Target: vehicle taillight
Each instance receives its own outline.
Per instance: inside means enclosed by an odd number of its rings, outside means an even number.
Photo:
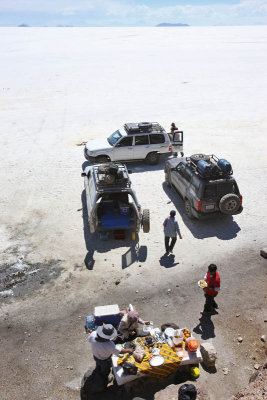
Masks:
[[[242,195],[239,195],[240,201],[240,205],[242,205],[243,198]]]
[[[201,199],[200,201],[199,199],[196,204],[196,209],[197,211],[201,211],[202,203]]]
[[[169,151],[172,151],[172,146],[170,144],[169,149]]]

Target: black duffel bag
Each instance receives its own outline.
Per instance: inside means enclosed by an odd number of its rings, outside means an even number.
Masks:
[[[179,388],[178,395],[178,400],[196,400],[197,395],[197,391],[194,385],[192,384],[184,384]]]

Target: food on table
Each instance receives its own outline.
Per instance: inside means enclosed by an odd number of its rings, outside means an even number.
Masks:
[[[177,336],[172,339],[173,341],[173,343],[175,347],[178,346],[182,346],[183,342],[183,338],[181,337],[177,337]]]
[[[151,336],[146,336],[145,339],[145,345],[148,347],[153,347],[155,343],[155,339]]]
[[[184,335],[184,338],[185,340],[191,336],[191,334],[189,330],[185,328],[183,331]]]
[[[136,362],[141,363],[143,359],[146,354],[145,350],[139,345],[136,345],[136,347],[134,351],[133,356]]]
[[[125,362],[133,364],[135,363],[135,360],[133,356],[127,353],[123,356],[123,357],[118,359],[117,364],[118,365],[119,365]]]

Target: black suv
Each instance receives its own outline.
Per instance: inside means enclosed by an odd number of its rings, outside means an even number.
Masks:
[[[230,163],[224,159],[219,159],[214,155],[195,154],[190,157],[181,157],[168,160],[165,164],[165,182],[170,186],[174,187],[181,196],[185,202],[185,211],[188,217],[202,219],[223,215],[235,215],[241,213],[243,209],[242,204],[242,197],[240,194],[237,183],[232,175],[233,171]]]

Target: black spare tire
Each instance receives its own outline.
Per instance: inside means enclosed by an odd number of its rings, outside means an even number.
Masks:
[[[195,154],[190,156],[190,160],[195,163],[196,163],[201,160],[208,162],[210,161],[210,157],[208,155],[202,154]]]
[[[149,209],[145,209],[143,210],[142,221],[143,231],[144,233],[148,233],[150,230],[150,214]]]
[[[227,194],[220,199],[219,206],[220,210],[223,214],[232,215],[240,208],[241,203],[240,202],[240,198],[235,194],[230,194],[232,193],[228,194]]]

